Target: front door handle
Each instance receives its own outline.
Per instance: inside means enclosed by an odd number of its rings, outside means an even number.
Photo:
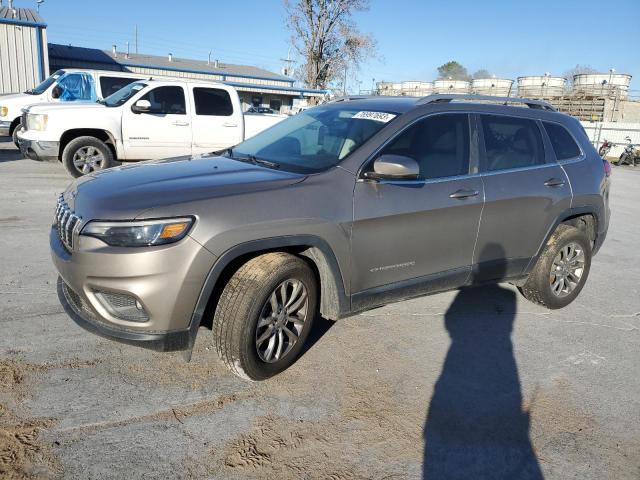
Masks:
[[[469,190],[461,189],[454,192],[449,195],[450,198],[459,199],[463,199],[471,197],[479,196],[479,192],[476,190]]]
[[[175,126],[189,126],[189,122],[174,121],[173,124]]]
[[[226,127],[237,127],[237,125],[238,124],[234,123],[226,122],[228,123],[223,123],[223,126]]]
[[[557,178],[551,178],[544,183],[545,186],[550,187],[555,187],[564,186],[565,184],[566,183],[562,180]]]

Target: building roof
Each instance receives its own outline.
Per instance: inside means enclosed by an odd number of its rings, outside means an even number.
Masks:
[[[30,9],[24,8],[11,8],[4,6],[0,8],[0,23],[30,24],[36,26],[46,26],[46,25],[42,17],[36,12]]]
[[[183,71],[198,73],[245,77],[280,81],[295,82],[291,78],[253,66],[219,63],[218,68],[214,68],[213,62],[209,64],[205,61],[180,58],[173,56],[171,61],[165,56],[161,56],[142,54],[129,54],[127,59],[125,52],[118,52],[115,56],[112,51],[66,45],[55,44],[49,43],[49,57],[96,63],[102,63],[114,65],[143,67]]]

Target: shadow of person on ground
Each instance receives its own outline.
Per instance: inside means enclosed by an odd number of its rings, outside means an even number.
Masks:
[[[543,479],[542,473],[529,438],[530,419],[528,412],[522,410],[522,395],[511,337],[516,311],[516,296],[515,291],[496,285],[460,289],[445,315],[445,326],[451,338],[451,344],[431,400],[424,430],[425,447],[423,469],[423,478],[428,480],[453,479]],[[504,249],[497,244],[490,244],[480,254],[480,259],[505,258]],[[505,273],[504,261],[490,266],[491,278],[502,278]],[[475,272],[476,278],[487,278],[488,271]]]

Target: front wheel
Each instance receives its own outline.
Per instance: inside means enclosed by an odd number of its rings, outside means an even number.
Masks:
[[[12,138],[13,142],[18,149],[20,148],[18,140],[18,133],[22,128],[22,124],[20,123],[18,123],[15,127],[12,133]]]
[[[589,239],[583,230],[561,223],[551,237],[524,285],[518,289],[529,300],[551,309],[563,308],[570,303],[577,297],[584,285],[589,273],[592,253]]]
[[[226,285],[219,300],[214,317],[213,328],[216,350],[219,356],[229,369],[239,377],[251,380],[263,380],[281,372],[293,364],[301,352],[312,327],[317,311],[317,282],[315,274],[306,262],[300,258],[284,252],[272,252],[253,258],[239,268]]]
[[[114,165],[114,160],[112,151],[105,143],[97,138],[89,136],[83,136],[75,139],[68,143],[65,148],[62,155],[62,162],[65,168],[70,175],[76,178],[92,172],[109,168]]]

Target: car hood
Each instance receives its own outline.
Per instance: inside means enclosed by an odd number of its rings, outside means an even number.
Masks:
[[[84,102],[74,101],[76,102],[45,103],[29,105],[26,109],[29,113],[45,113],[49,114],[55,112],[61,111],[66,112],[77,110],[83,111],[109,108],[104,105],[94,102]]]
[[[219,197],[284,187],[303,180],[304,175],[272,169],[218,156],[196,156],[144,162],[118,167],[81,177],[69,186],[64,195],[65,200],[72,210],[83,219],[105,219],[114,220],[144,218],[144,213],[148,210],[211,199]]]

